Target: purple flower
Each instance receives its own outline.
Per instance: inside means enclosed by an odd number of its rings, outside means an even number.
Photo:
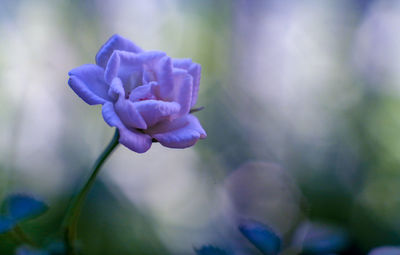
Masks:
[[[102,104],[102,112],[104,120],[112,127],[117,127],[120,133],[120,138],[119,142],[135,152],[142,153],[147,151],[151,146],[153,138],[166,147],[175,148],[185,148],[194,145],[198,140],[206,138],[206,133],[196,117],[190,114],[190,109],[196,104],[200,82],[201,66],[190,59],[172,59],[163,52],[157,51],[144,51],[132,42],[118,35],[113,35],[101,48],[96,56],[96,65],[88,64],[75,68],[69,72],[70,79],[68,83],[75,93],[90,105]]]

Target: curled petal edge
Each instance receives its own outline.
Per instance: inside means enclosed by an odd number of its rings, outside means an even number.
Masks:
[[[107,42],[103,45],[102,46],[96,55],[95,59],[97,64],[102,67],[105,68],[110,57],[115,50],[119,50],[131,52],[136,53],[142,52],[143,50],[131,41],[117,34],[115,34],[109,38]]]
[[[104,70],[100,67],[90,64],[86,64],[73,69],[68,73],[69,77],[68,84],[75,93],[83,100],[90,105],[103,104],[110,99],[107,94],[108,86],[103,80],[103,74]]]
[[[107,124],[118,129],[120,133],[120,137],[119,142],[131,150],[139,153],[143,153],[149,150],[151,146],[152,142],[152,138],[150,136],[131,129],[126,128],[119,118],[115,112],[113,104],[108,102],[103,105],[102,109],[102,113],[103,117]]]
[[[189,114],[182,117],[171,122],[166,122],[162,123],[153,129],[148,131],[150,135],[154,138],[164,146],[172,148],[186,148],[192,146],[200,139],[204,139],[208,136],[195,116]]]

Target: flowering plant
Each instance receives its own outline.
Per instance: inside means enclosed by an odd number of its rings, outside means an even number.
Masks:
[[[75,68],[69,72],[70,78],[68,82],[71,88],[89,105],[102,104],[102,112],[104,120],[111,126],[118,128],[120,135],[119,142],[135,152],[141,153],[146,152],[154,140],[167,147],[176,148],[184,148],[194,145],[198,140],[206,137],[206,133],[195,116],[190,114],[190,110],[196,103],[200,84],[201,66],[188,59],[172,59],[163,52],[157,51],[144,51],[132,42],[118,35],[114,35],[101,47],[96,57],[96,65],[88,64]]]
[[[93,165],[90,177],[71,202],[62,225],[64,242],[52,244],[44,250],[40,250],[39,245],[27,236],[18,224],[22,221],[36,217],[47,210],[47,205],[43,202],[32,197],[24,195],[12,195],[6,201],[2,207],[7,208],[7,214],[0,214],[0,233],[13,232],[20,241],[30,246],[22,246],[17,250],[17,254],[65,254],[72,255],[77,254],[76,241],[78,221],[83,204],[89,191],[94,183],[102,165],[120,143],[138,153],[143,153],[150,149],[153,142],[158,142],[164,146],[172,148],[185,148],[194,145],[198,140],[206,138],[206,133],[196,117],[190,113],[201,109],[192,108],[196,103],[200,84],[201,66],[190,59],[172,59],[163,52],[159,51],[144,51],[132,42],[118,35],[113,35],[100,49],[96,56],[96,64],[85,64],[70,71],[68,83],[72,90],[87,103],[91,105],[101,104],[103,119],[111,126],[117,128],[112,139]]]

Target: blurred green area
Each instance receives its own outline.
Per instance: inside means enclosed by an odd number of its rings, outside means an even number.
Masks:
[[[351,238],[351,246],[342,254],[364,254],[373,247],[384,245],[400,245],[400,140],[397,135],[400,125],[400,75],[400,40],[397,29],[400,24],[400,4],[396,1],[383,0],[321,1],[247,1],[243,0],[193,1],[173,0],[130,1],[126,0],[55,1],[0,0],[0,161],[0,197],[13,192],[31,192],[46,199],[51,208],[44,217],[23,224],[22,228],[37,241],[44,245],[60,238],[59,226],[71,195],[87,176],[89,166],[111,137],[112,131],[102,120],[99,108],[86,106],[67,86],[67,73],[71,68],[86,63],[93,63],[97,50],[112,34],[117,33],[129,38],[145,49],[160,49],[177,58],[189,57],[202,65],[202,77],[198,105],[206,108],[197,114],[209,137],[187,151],[172,150],[155,145],[147,155],[137,155],[121,147],[105,167],[87,201],[79,225],[79,240],[84,254],[189,254],[193,247],[205,244],[230,245],[243,242],[232,233],[237,217],[261,215],[266,207],[272,213],[259,220],[271,225],[288,238],[302,218],[329,223],[345,229]],[[251,175],[239,190],[232,193],[225,187],[232,186],[232,171],[246,171],[246,162],[271,162],[281,166],[277,171],[267,168],[271,175]],[[293,219],[284,224],[285,218],[276,218],[286,207],[279,202],[283,192],[291,187],[279,171],[293,179],[299,190],[284,196],[286,204],[293,203]],[[19,243],[9,235],[0,235],[0,254],[13,254]],[[225,197],[241,203],[223,203]]]

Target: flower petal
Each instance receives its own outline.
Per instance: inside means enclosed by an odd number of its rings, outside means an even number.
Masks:
[[[145,52],[138,54],[133,53],[129,52],[121,51],[116,50],[111,56],[107,64],[104,77],[106,82],[109,83],[116,77],[120,78],[124,86],[125,92],[128,93],[133,89],[138,86],[148,82],[147,80],[146,82],[142,79],[144,68],[148,72],[155,72],[156,63],[166,54],[158,51],[153,51]]]
[[[174,95],[175,87],[173,77],[173,69],[172,65],[171,58],[167,56],[164,56],[158,63],[155,70],[157,79],[159,83],[160,87],[160,95],[162,99],[170,101],[174,99]]]
[[[169,74],[172,73],[172,67],[171,63],[167,63],[170,58],[163,52],[159,51],[147,51],[149,52],[141,53],[140,56],[141,60],[142,59],[144,67],[143,78],[143,85],[152,81],[157,81],[163,83],[167,82],[169,81],[165,81],[165,75],[167,75],[167,79],[168,78],[168,70],[170,71]],[[163,74],[161,73],[165,70],[162,69],[165,68],[167,73],[167,74]]]
[[[114,102],[118,100],[119,97],[125,97],[125,93],[122,82],[118,77],[115,77],[112,81],[108,91],[108,94],[109,96]]]
[[[147,132],[164,146],[172,148],[184,148],[189,147],[195,144],[197,140],[206,138],[206,133],[196,117],[188,114],[180,118],[176,119],[172,121],[164,121],[152,128],[146,131]]]
[[[157,123],[163,120],[171,119],[172,115],[178,113],[180,109],[180,105],[175,102],[167,102],[159,100],[146,100],[142,101],[138,101],[134,103],[135,106],[138,111],[146,122],[148,127],[152,126]]]
[[[150,82],[150,83],[143,85],[137,87],[131,91],[129,98],[132,102],[139,101],[143,100],[156,99],[155,94],[154,96],[154,91],[157,86],[157,82]]]
[[[191,59],[189,58],[186,58],[182,59],[174,59],[172,60],[173,66],[174,68],[178,68],[188,70],[193,63]]]
[[[179,113],[180,116],[182,116],[189,113],[191,106],[192,97],[193,79],[191,75],[186,71],[181,69],[174,69],[173,73],[174,87],[174,96],[173,100],[179,103],[181,107],[181,109]]]
[[[123,126],[123,124],[120,119],[117,115],[115,111],[114,106],[111,102],[106,102],[102,107],[102,114],[105,121],[109,126],[114,127],[118,127]]]
[[[192,77],[193,77],[193,81],[192,98],[191,107],[192,107],[196,104],[197,100],[200,83],[201,73],[201,67],[199,64],[195,63],[190,59],[173,59],[173,66],[176,68],[187,70]]]
[[[144,64],[155,67],[156,65],[160,60],[162,58],[166,56],[166,53],[161,51],[147,51],[139,54],[139,56],[142,60]]]
[[[102,110],[103,117],[106,122],[111,126],[117,127],[120,133],[120,137],[119,142],[128,148],[138,153],[144,153],[150,148],[152,143],[152,139],[149,135],[141,133],[133,129],[126,128],[116,113],[113,104],[108,102],[103,105]]]
[[[91,64],[87,64],[73,69],[68,73],[70,77],[68,83],[72,90],[87,103],[91,105],[102,104],[110,100],[107,92],[108,90],[108,85],[104,81],[104,71],[101,67]]]
[[[152,144],[152,139],[149,135],[141,133],[137,131],[129,129],[123,128],[119,128],[120,133],[120,137],[119,142],[131,150],[132,150],[138,153],[143,153],[150,149],[150,148]]]
[[[110,57],[115,50],[127,51],[129,52],[138,53],[143,51],[142,49],[129,40],[117,34],[115,34],[102,46],[96,56],[96,64],[104,68],[105,68]]]
[[[141,76],[142,70],[142,61],[138,55],[134,53],[130,52],[115,50],[112,54],[107,64],[104,75],[104,78],[107,83],[111,83],[115,77],[119,77],[124,85],[130,84],[131,79],[130,79],[132,75],[137,76]]]
[[[133,104],[133,103],[128,100],[124,99],[119,99],[115,105],[109,102],[104,104],[102,110],[103,117],[108,125],[117,127],[124,126],[128,128],[133,128],[146,129],[147,127],[146,123]]]
[[[147,129],[147,125],[145,121],[141,115],[138,111],[134,103],[128,99],[123,98],[119,97],[118,101],[115,103],[114,108],[119,117],[126,127],[131,128],[143,129]]]

